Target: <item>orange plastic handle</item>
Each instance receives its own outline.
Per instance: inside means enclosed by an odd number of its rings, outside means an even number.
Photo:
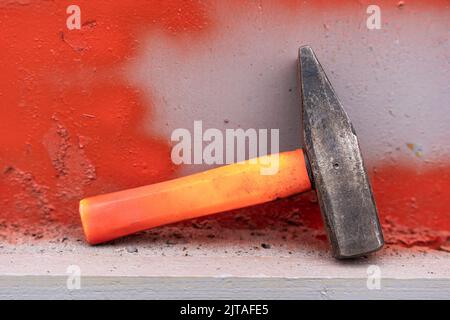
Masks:
[[[268,156],[263,160],[258,158],[240,163],[231,164],[196,174],[147,186],[98,196],[85,199],[80,202],[80,214],[86,238],[90,244],[96,244],[147,229],[175,222],[262,203],[300,193],[311,189],[311,183],[307,171],[303,151],[300,149]],[[267,167],[267,161],[278,161],[278,171],[271,175],[261,175],[262,169]]]

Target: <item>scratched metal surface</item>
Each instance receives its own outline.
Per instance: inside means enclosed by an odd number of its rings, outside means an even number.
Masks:
[[[356,132],[342,105],[311,47],[303,45],[299,50],[299,62],[298,66],[301,94],[304,135],[304,144],[311,170],[320,208],[332,247],[334,256],[340,258],[356,257],[379,250],[383,246],[384,241],[372,190],[361,153]]]

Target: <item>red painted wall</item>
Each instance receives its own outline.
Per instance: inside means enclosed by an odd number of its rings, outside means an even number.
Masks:
[[[154,106],[145,99],[140,90],[123,75],[127,63],[135,58],[142,45],[142,34],[157,30],[172,38],[182,48],[190,43],[205,41],[205,37],[223,36],[228,30],[219,30],[215,22],[215,1],[96,1],[78,0],[74,2],[58,1],[7,0],[0,3],[0,157],[0,237],[10,240],[26,236],[37,238],[63,235],[80,237],[81,229],[77,210],[78,202],[83,197],[151,183],[175,177],[178,169],[170,162],[170,145],[168,139],[160,135],[150,135],[144,128],[148,113]],[[448,250],[450,238],[450,163],[446,162],[419,171],[412,165],[400,163],[387,163],[374,159],[370,172],[388,242],[411,246],[415,245]],[[264,229],[269,221],[300,215],[299,223],[314,228],[322,228],[317,204],[310,200],[311,195],[304,195],[293,199],[252,209],[247,213],[254,226]],[[341,12],[358,6],[364,8],[367,1],[358,2],[340,0],[332,4],[328,1],[311,1],[308,5],[318,17],[324,9],[334,8]],[[66,7],[71,4],[78,4],[82,10],[82,29],[69,31],[66,26]],[[282,8],[287,21],[303,1],[264,2]],[[448,1],[415,1],[416,10],[429,9],[448,10]],[[234,1],[229,4],[229,10],[256,10],[254,6],[244,1]],[[224,227],[235,228],[244,227],[224,214],[213,219],[219,219]],[[382,6],[397,7],[398,1],[378,1]]]

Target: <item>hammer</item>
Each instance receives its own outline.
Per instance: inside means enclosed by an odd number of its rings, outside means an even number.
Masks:
[[[84,199],[80,203],[80,214],[86,239],[91,244],[97,244],[147,229],[167,224],[266,202],[315,189],[334,257],[339,259],[358,257],[378,250],[385,244],[371,187],[364,165],[355,130],[337,97],[325,73],[309,45],[299,48],[298,69],[303,109],[304,151],[299,149],[265,157],[278,157],[279,169],[275,175],[260,175],[261,161],[248,161],[231,164],[189,176],[141,187]]]

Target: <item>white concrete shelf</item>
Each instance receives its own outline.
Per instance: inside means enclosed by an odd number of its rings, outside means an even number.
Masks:
[[[168,227],[156,239],[152,233],[127,238],[108,245],[91,247],[79,240],[48,241],[43,240],[13,245],[0,243],[0,299],[41,298],[45,299],[64,298],[101,298],[196,299],[341,299],[349,298],[362,299],[372,298],[387,299],[405,298],[450,299],[450,253],[417,248],[407,249],[392,246],[372,256],[353,261],[335,261],[330,257],[326,243],[317,239],[306,241],[307,236],[283,237],[278,231],[256,232],[245,230],[224,230],[218,237],[210,238],[207,230],[190,230],[180,235],[179,230]],[[67,268],[72,265],[78,266],[81,274],[81,290],[68,290],[67,285]],[[368,268],[375,264],[380,270],[380,289],[367,289]]]

